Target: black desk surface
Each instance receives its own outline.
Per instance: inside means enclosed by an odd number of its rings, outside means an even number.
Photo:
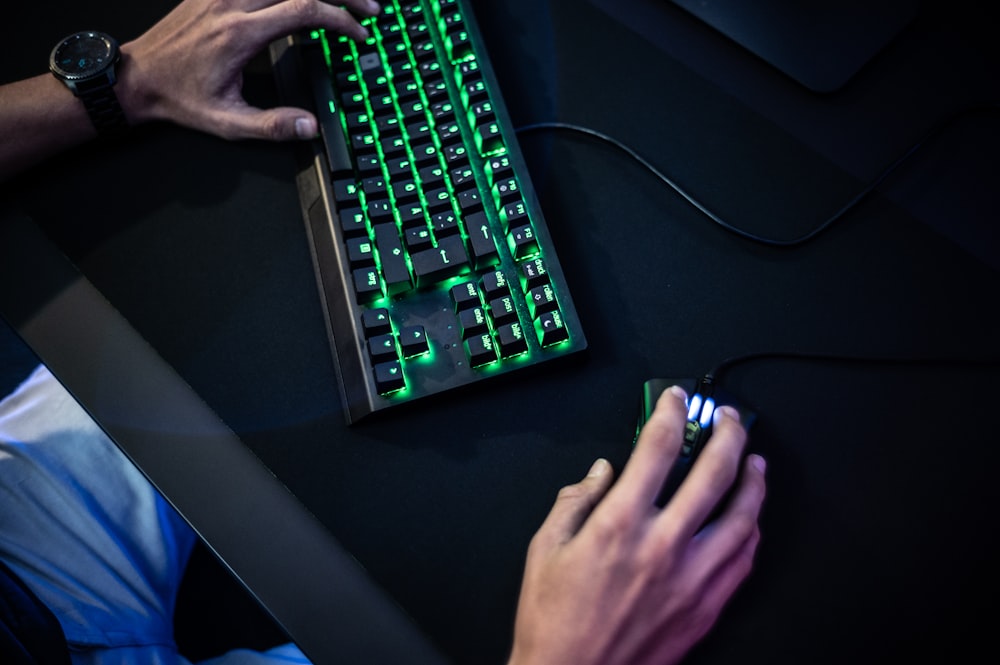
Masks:
[[[696,377],[728,357],[772,351],[832,354],[842,362],[762,359],[736,365],[723,384],[759,414],[750,445],[769,459],[769,488],[758,567],[711,635],[690,657],[690,663],[877,663],[915,652],[948,662],[990,645],[997,593],[998,453],[994,405],[1000,397],[997,366],[998,213],[996,152],[1000,146],[1000,112],[959,115],[848,216],[814,240],[796,248],[767,248],[724,232],[620,152],[593,140],[562,133],[527,133],[521,142],[591,345],[585,357],[520,382],[499,382],[347,428],[341,410],[293,178],[290,147],[226,142],[170,126],[143,127],[126,146],[82,149],[8,186],[4,201],[14,200],[140,334],[455,663],[501,663],[506,655],[525,548],[561,486],[581,478],[594,458],[606,455],[619,470],[629,455],[641,382],[653,376]],[[552,0],[548,2],[473,3],[516,124],[558,119],[601,130],[634,147],[728,221],[766,237],[793,237],[819,225],[942,118],[999,96],[1000,58],[981,9],[927,2],[915,22],[844,89],[822,97],[799,87],[667,3]],[[4,81],[44,70],[49,45],[76,28],[97,26],[128,40],[166,11],[171,1],[65,8],[66,17],[52,17],[46,2],[19,9],[32,15],[0,29],[25,55],[4,64]],[[248,94],[266,104],[273,94],[267,69],[258,62],[248,73]],[[295,565],[295,554],[276,547],[267,556],[274,567]],[[254,529],[252,514],[230,514],[233,533]],[[279,616],[296,638],[295,619]]]

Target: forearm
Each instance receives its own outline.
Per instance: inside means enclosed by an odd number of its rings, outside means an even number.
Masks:
[[[342,0],[335,5],[324,0],[235,0],[229,3],[212,0],[186,0],[136,40],[122,44],[115,94],[130,125],[162,120],[230,139],[263,139],[272,140],[313,139],[317,132],[316,118],[310,111],[286,106],[264,110],[251,107],[242,96],[242,69],[252,57],[277,37],[307,28],[322,28],[364,40],[369,34],[355,16],[374,16],[381,8],[375,0]],[[0,182],[58,153],[97,137],[82,102],[63,84],[48,73],[0,87]]]
[[[50,74],[46,74],[0,86],[0,178],[1,182],[57,153],[74,147],[94,138],[96,134],[83,105],[67,88]]]

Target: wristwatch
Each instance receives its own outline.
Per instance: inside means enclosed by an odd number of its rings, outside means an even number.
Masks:
[[[68,36],[59,42],[51,52],[49,65],[50,71],[72,91],[83,103],[94,126],[100,136],[112,136],[122,134],[128,127],[128,123],[114,90],[117,79],[117,66],[120,60],[120,52],[118,42],[109,35],[95,31],[81,31]]]

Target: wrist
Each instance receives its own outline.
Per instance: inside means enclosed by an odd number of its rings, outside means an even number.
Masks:
[[[50,53],[49,70],[82,104],[93,126],[100,136],[118,136],[125,132],[129,126],[116,94],[117,75],[120,58],[120,50],[117,41],[109,35],[100,31],[85,30],[70,34],[56,44]]]
[[[137,57],[133,41],[121,46],[121,59],[119,65],[116,93],[126,118],[132,126],[159,119],[157,112],[160,96],[147,84],[147,79],[141,59]]]

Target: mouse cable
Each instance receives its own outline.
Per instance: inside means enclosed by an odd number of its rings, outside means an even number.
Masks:
[[[680,185],[632,148],[620,141],[600,131],[576,124],[556,121],[535,123],[515,128],[515,133],[519,134],[547,130],[561,130],[583,134],[609,144],[625,153],[663,182],[708,218],[724,229],[742,238],[771,247],[794,247],[810,241],[829,228],[856,207],[904,163],[922,148],[927,142],[960,117],[971,113],[1000,110],[1000,105],[991,103],[966,108],[936,124],[900,156],[887,166],[857,194],[825,221],[815,228],[801,236],[789,239],[779,239],[763,237],[744,230],[727,222],[691,195]]]
[[[896,366],[928,366],[982,368],[1000,368],[1000,358],[977,359],[958,357],[923,357],[863,356],[828,354],[816,352],[775,351],[752,353],[726,358],[703,377],[709,382],[717,382],[721,374],[735,366],[762,360],[785,360],[824,363],[862,364]]]

